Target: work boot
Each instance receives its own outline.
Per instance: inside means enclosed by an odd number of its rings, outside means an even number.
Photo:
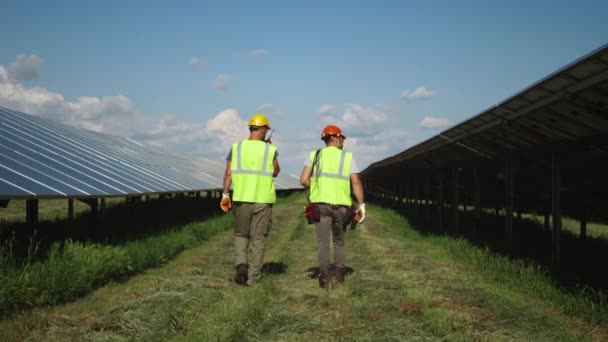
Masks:
[[[334,277],[338,283],[343,283],[345,278],[345,271],[344,267],[335,267],[334,270]]]
[[[319,286],[322,288],[331,288],[331,274],[328,269],[322,269],[320,270],[319,279]]]
[[[235,281],[238,284],[246,286],[248,278],[248,265],[244,264],[240,264],[236,266],[236,270]]]

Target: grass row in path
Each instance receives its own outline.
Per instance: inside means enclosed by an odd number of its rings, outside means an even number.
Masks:
[[[509,286],[518,290],[547,301],[544,304],[575,318],[584,320],[594,325],[608,325],[608,296],[604,293],[583,288],[579,290],[562,290],[548,277],[546,269],[533,263],[501,256],[488,249],[481,249],[473,246],[465,240],[433,235],[422,235],[414,230],[408,229],[403,232],[409,235],[409,240],[414,241],[417,245],[436,246],[428,251],[442,251],[443,258],[450,258],[482,273],[485,277]],[[387,225],[392,227],[403,226],[406,221],[403,217],[396,215],[394,211],[382,209],[388,215],[383,215]]]
[[[187,340],[202,341],[219,340],[217,341],[226,341],[258,340],[258,334],[254,332],[259,329],[264,329],[265,313],[272,302],[272,298],[276,293],[275,282],[289,272],[292,266],[287,258],[289,251],[294,249],[292,242],[298,231],[297,227],[300,217],[294,216],[294,212],[301,207],[296,200],[302,195],[294,195],[284,203],[273,208],[273,224],[267,244],[265,259],[265,271],[262,280],[254,286],[244,288],[239,286],[221,301],[216,302],[206,310],[200,310],[188,317],[189,333],[181,337]],[[233,248],[228,253],[229,257],[222,267],[231,271],[230,276],[233,276]]]
[[[521,291],[516,283],[504,283],[488,271],[454,253],[449,247],[454,242],[448,239],[422,236],[410,229],[406,221],[393,212],[370,205],[367,221],[355,230],[347,232],[347,264],[352,270],[343,284],[329,291],[319,288],[316,279],[310,279],[307,271],[317,265],[315,240],[312,226],[306,225],[301,214],[303,196],[294,196],[275,206],[273,226],[268,244],[266,262],[274,265],[276,274],[266,273],[260,283],[250,287],[241,287],[233,283],[233,241],[231,232],[218,234],[202,245],[181,253],[175,260],[160,268],[146,272],[122,284],[109,285],[80,301],[50,309],[38,309],[0,324],[0,337],[16,339],[49,340],[142,340],[297,341],[319,340],[324,341],[402,341],[419,340],[480,341],[521,340],[525,341],[600,340],[606,337],[604,327],[591,325],[566,315],[554,304],[536,293]]]
[[[292,248],[284,255],[284,261],[289,267],[285,274],[265,282],[263,286],[242,295],[252,301],[248,313],[257,318],[244,324],[236,318],[238,328],[229,335],[230,339],[251,340],[472,340],[494,341],[527,340],[553,341],[560,340],[602,340],[605,330],[571,318],[536,293],[527,294],[512,283],[503,284],[495,279],[490,271],[479,271],[456,256],[447,247],[456,242],[444,237],[442,242],[437,239],[419,235],[408,227],[408,223],[393,212],[372,206],[369,220],[356,230],[348,233],[348,264],[353,270],[345,284],[331,291],[320,290],[315,280],[308,279],[306,270],[316,265],[316,254],[313,231],[300,220],[290,240]],[[228,308],[222,318],[242,317]],[[253,301],[249,296],[264,298],[259,302]],[[525,270],[514,264],[512,271]],[[218,325],[216,320],[208,326],[212,329]],[[459,246],[471,250],[472,246]]]
[[[210,333],[226,337],[239,334],[238,322],[233,320],[225,328],[205,322],[227,322],[220,313],[237,311],[244,321],[255,318],[255,312],[246,315],[247,307],[258,307],[247,303],[247,298],[256,296],[240,297],[248,291],[264,291],[264,283],[257,287],[243,288],[233,283],[233,236],[231,231],[215,235],[205,242],[183,252],[174,260],[159,268],[148,271],[121,284],[110,284],[81,300],[55,307],[36,309],[16,315],[11,319],[0,322],[0,340],[22,340],[27,338],[40,341],[53,340],[165,340],[169,338],[181,338],[199,340],[198,336],[205,336],[205,327],[216,326]],[[275,250],[281,250],[281,240],[289,239],[290,230],[277,224],[272,228],[268,260],[280,260]],[[233,222],[232,214],[221,219]]]
[[[372,215],[365,224],[348,234],[348,264],[352,271],[344,284],[330,291],[319,289],[316,281],[309,279],[306,270],[316,265],[316,253],[313,230],[300,221],[291,239],[292,249],[283,257],[289,267],[287,272],[249,294],[255,297],[261,295],[270,302],[265,305],[253,306],[256,320],[240,325],[230,339],[303,341],[318,340],[367,340],[371,341],[436,340],[572,340],[591,338],[585,331],[577,328],[575,323],[553,311],[542,309],[543,301],[537,300],[528,303],[521,293],[484,278],[466,265],[455,263],[447,251],[420,240],[414,241],[403,235],[402,226],[388,224],[382,217],[391,214],[375,208],[379,214],[375,219]],[[209,327],[217,327],[215,320]]]
[[[65,341],[100,340],[140,340],[159,341],[181,333],[184,329],[183,319],[193,310],[205,306],[214,301],[222,299],[226,290],[230,287],[226,272],[211,266],[215,263],[222,263],[224,258],[218,251],[228,250],[232,243],[231,233],[225,232],[214,236],[205,243],[183,252],[175,259],[160,268],[149,270],[122,283],[116,284],[109,284],[83,299],[66,304],[53,307],[36,309],[22,313],[0,323],[0,336],[7,340],[21,340],[28,339],[36,341],[58,340]]]
[[[13,263],[6,263],[0,269],[3,273],[0,279],[0,316],[6,316],[16,310],[44,305],[51,305],[77,298],[112,280],[120,280],[151,267],[155,267],[165,262],[181,251],[207,239],[216,232],[226,230],[230,225],[226,217],[208,220],[205,224],[199,222],[143,239],[129,242],[119,245],[106,245],[94,243],[73,242],[69,240],[62,243],[57,242],[52,245],[47,257],[43,260],[20,265]]]
[[[397,279],[397,283],[405,287],[400,306],[405,313],[419,320],[426,331],[432,332],[435,338],[451,340],[577,340],[581,338],[591,338],[587,332],[578,328],[575,322],[557,312],[547,303],[533,295],[529,296],[522,292],[520,288],[497,282],[491,277],[468,264],[455,259],[445,247],[455,242],[448,238],[423,237],[410,229],[403,229],[408,223],[391,212],[382,210],[382,220],[373,225],[368,225],[360,231],[360,237],[367,243],[363,244],[375,255],[384,272]],[[465,249],[471,246],[460,246]]]

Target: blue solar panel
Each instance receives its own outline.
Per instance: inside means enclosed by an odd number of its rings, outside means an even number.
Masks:
[[[35,197],[48,198],[120,196],[191,191],[218,190],[222,188],[225,164],[218,162],[168,151],[129,139],[88,131],[49,120],[0,107],[0,198]],[[277,189],[300,188],[299,184],[295,178],[288,175],[278,177],[275,181]]]
[[[129,195],[186,191],[196,191],[217,189],[221,187],[221,182],[212,182],[203,180],[199,176],[205,171],[198,171],[194,160],[168,153],[128,139],[87,131],[0,107],[0,197],[21,197],[26,196],[51,197],[73,197]]]
[[[11,183],[7,180],[3,178],[0,178],[0,193],[4,196],[9,198],[30,197],[35,195],[35,193],[28,191],[17,186]],[[0,173],[4,175],[4,171],[1,170],[2,168],[0,167]]]

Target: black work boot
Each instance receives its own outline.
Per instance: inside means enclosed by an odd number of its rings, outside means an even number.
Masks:
[[[238,284],[246,286],[248,278],[248,265],[244,264],[240,264],[236,266],[236,270],[235,281]]]
[[[334,276],[337,282],[339,283],[343,283],[345,278],[345,271],[344,267],[335,267],[334,270]]]
[[[328,269],[324,268],[320,268],[319,281],[319,286],[322,288],[331,288],[331,274]]]

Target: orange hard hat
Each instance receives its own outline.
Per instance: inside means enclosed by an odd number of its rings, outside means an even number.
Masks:
[[[344,138],[346,138],[343,134],[342,130],[338,127],[334,125],[327,125],[323,130],[321,135],[321,139],[325,138],[327,136],[340,136]]]

